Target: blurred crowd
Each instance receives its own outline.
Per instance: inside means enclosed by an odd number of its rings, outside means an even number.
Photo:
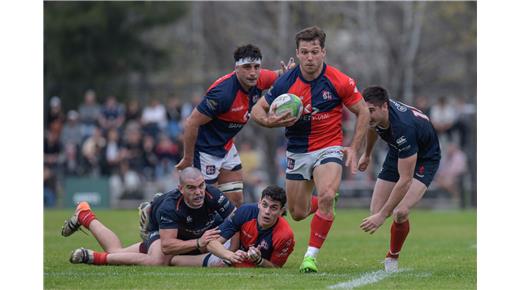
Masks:
[[[187,102],[181,102],[179,98],[170,97],[165,100],[151,98],[142,103],[137,99],[130,99],[123,103],[114,96],[108,96],[101,103],[92,89],[84,93],[83,102],[75,109],[64,112],[60,97],[54,96],[50,98],[45,121],[44,148],[44,203],[47,208],[55,206],[58,198],[64,195],[64,180],[69,177],[108,178],[111,203],[123,199],[145,199],[144,188],[152,186],[154,192],[168,190],[175,186],[176,164],[182,157],[183,123],[200,100],[200,95]],[[460,199],[463,188],[463,178],[468,172],[468,155],[474,124],[475,106],[467,103],[461,98],[438,98],[432,105],[428,97],[417,97],[413,105],[429,115],[440,139],[443,158],[433,187],[443,191],[455,200]],[[269,183],[269,173],[276,167],[277,183],[283,187],[286,167],[284,129],[275,130],[273,143],[258,139],[258,125],[251,121],[238,135],[235,140],[243,164],[245,201],[254,201],[261,188]],[[378,142],[372,164],[366,172],[352,176],[345,170],[341,188],[354,196],[370,195],[378,171],[386,155],[386,147],[382,142]],[[347,139],[351,134],[355,122],[348,122],[353,117],[345,109],[344,118]],[[266,146],[276,146],[275,156],[276,166],[268,162]]]

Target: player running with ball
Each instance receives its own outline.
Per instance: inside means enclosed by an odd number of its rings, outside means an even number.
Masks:
[[[365,151],[358,162],[358,170],[365,171],[370,162],[372,150],[379,135],[389,146],[389,150],[375,185],[370,206],[371,215],[363,220],[360,226],[364,231],[373,234],[384,222],[388,217],[393,216],[393,223],[391,227],[391,233],[390,248],[385,259],[385,271],[390,272],[398,271],[398,258],[401,250],[410,228],[408,215],[411,208],[419,202],[433,179],[438,168],[441,157],[439,142],[435,131],[427,116],[419,110],[388,98],[388,91],[380,86],[367,87],[362,93],[370,112],[370,127],[367,137],[367,143]]]
[[[337,69],[324,63],[326,34],[319,28],[315,26],[304,29],[296,34],[296,53],[300,63],[297,67],[287,72],[276,81],[272,89],[253,106],[252,117],[264,127],[287,127],[285,135],[288,139],[287,154],[286,188],[289,211],[294,220],[299,221],[314,213],[311,223],[310,237],[307,251],[300,267],[300,272],[317,272],[316,258],[334,221],[334,200],[339,187],[344,163],[351,168],[351,172],[355,173],[357,169],[357,151],[360,147],[368,127],[369,115],[368,109],[361,95],[358,91],[354,80]],[[294,94],[302,100],[304,108],[302,118],[288,117],[293,122],[288,125],[277,122],[275,113],[269,113],[270,105],[275,98],[286,93]],[[341,122],[343,105],[357,116],[356,129],[350,147],[343,147],[342,123]],[[313,200],[312,195],[315,186],[319,198]]]

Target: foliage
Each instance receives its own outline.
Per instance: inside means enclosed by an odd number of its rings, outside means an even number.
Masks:
[[[168,56],[165,51],[157,48],[150,42],[143,39],[142,34],[156,26],[172,22],[183,14],[186,8],[185,4],[177,2],[159,6],[148,2],[52,2],[46,1],[44,5],[44,62],[45,96],[58,95],[63,97],[66,106],[77,106],[85,90],[91,88],[101,88],[107,94],[116,94],[123,93],[132,71],[155,70],[168,63]]]

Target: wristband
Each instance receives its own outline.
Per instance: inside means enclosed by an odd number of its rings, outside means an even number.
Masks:
[[[197,237],[196,242],[196,246],[197,250],[201,250],[200,249],[199,239]]]
[[[263,262],[263,258],[261,256],[256,262],[255,260],[255,264],[258,266]]]

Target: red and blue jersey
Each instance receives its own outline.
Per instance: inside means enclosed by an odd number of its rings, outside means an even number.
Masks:
[[[266,101],[270,104],[280,95],[286,93],[291,93],[301,98],[304,107],[304,111],[300,119],[292,126],[286,128],[285,134],[288,140],[287,151],[295,153],[301,153],[310,152],[332,146],[339,146],[343,145],[342,123],[341,124],[343,106],[352,106],[362,99],[361,93],[357,90],[355,81],[335,68],[324,63],[322,73],[314,80],[308,81],[303,78],[299,65],[279,78],[265,96]]]
[[[247,252],[250,246],[258,247],[261,253],[262,258],[266,259],[277,266],[282,267],[293,250],[295,243],[293,231],[288,223],[283,217],[279,217],[275,225],[268,229],[262,229],[258,224],[257,220],[259,212],[257,203],[243,205],[236,210],[234,214],[226,219],[219,227],[221,231],[220,235],[229,240],[235,233],[240,232],[240,249]],[[238,265],[241,267],[254,267],[254,264],[247,262]]]
[[[252,107],[262,95],[262,90],[270,88],[273,84],[277,77],[277,73],[273,71],[262,69],[256,86],[247,91],[242,88],[235,73],[230,73],[220,78],[211,85],[206,94],[203,100],[197,107],[198,111],[213,119],[206,124],[202,125],[199,129],[195,147],[195,150],[223,158],[233,145],[233,138],[242,128],[247,122],[250,116],[250,112]]]

